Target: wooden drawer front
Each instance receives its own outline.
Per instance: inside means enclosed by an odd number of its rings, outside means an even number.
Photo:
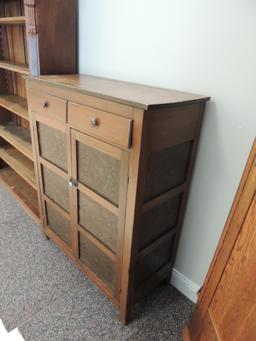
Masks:
[[[118,232],[117,229],[118,221],[118,217],[84,194],[80,190],[78,197],[79,203],[79,224],[92,234],[99,240],[102,242],[113,251],[116,252],[117,244],[117,236]]]
[[[39,93],[32,91],[30,92],[29,93],[29,103],[30,109],[36,113],[42,114],[51,118],[59,121],[65,123],[66,121],[67,101],[44,93]]]
[[[52,230],[65,242],[70,246],[71,246],[71,226],[70,221],[60,214],[57,210],[47,203],[45,203],[46,207],[46,213],[47,223],[48,227]]]
[[[80,258],[83,263],[104,282],[113,290],[116,286],[116,266],[115,262],[111,259],[102,251],[81,233],[79,234],[80,246]]]
[[[115,144],[125,147],[130,147],[131,143],[132,124],[132,120],[126,118],[120,117],[116,115],[91,108],[73,103],[68,103],[68,121],[71,126],[81,131],[83,131],[91,135],[108,141]]]

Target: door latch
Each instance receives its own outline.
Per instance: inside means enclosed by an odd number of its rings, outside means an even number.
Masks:
[[[68,185],[69,183],[69,187],[78,187],[78,184],[77,180],[76,180],[72,178],[70,179]]]

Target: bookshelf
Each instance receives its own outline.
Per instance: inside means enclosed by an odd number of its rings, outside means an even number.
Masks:
[[[55,74],[70,74],[77,73],[77,49],[76,45],[77,37],[77,4],[76,0],[63,1],[59,0],[46,0],[42,1],[30,0],[14,0],[10,1],[1,1],[0,6],[0,181],[21,204],[36,221],[40,224],[39,209],[40,201],[38,195],[37,173],[34,162],[33,143],[30,126],[30,116],[27,105],[26,85],[24,77],[28,75]]]

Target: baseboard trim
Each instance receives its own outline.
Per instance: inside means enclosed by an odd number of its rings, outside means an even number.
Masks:
[[[193,302],[196,303],[197,299],[197,293],[200,288],[200,287],[193,282],[192,281],[177,270],[174,267],[173,269],[171,279],[171,284],[176,288],[183,294],[187,297]]]

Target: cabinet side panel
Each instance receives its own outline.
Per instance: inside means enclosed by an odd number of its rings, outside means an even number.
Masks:
[[[151,152],[147,164],[147,169],[146,182],[144,198],[145,202],[158,196],[184,183],[186,179],[190,156],[191,154],[192,143],[193,142],[190,141],[180,144],[164,149],[156,151]]]
[[[204,109],[204,103],[196,103],[173,107],[152,110],[147,112],[150,117],[149,121],[148,146],[148,153],[146,163],[147,172],[144,181],[144,202],[139,225],[138,240],[138,250],[137,261],[135,271],[135,280],[136,300],[144,294],[165,279],[169,279],[174,260],[183,217],[196,150]]]
[[[150,113],[150,133],[149,131],[150,147],[151,151],[157,150],[161,150],[190,141],[194,140],[197,131],[198,125],[198,120],[200,115],[202,103],[197,103],[195,104],[186,104],[167,108],[151,110]]]
[[[139,250],[141,250],[152,243],[157,239],[175,227],[177,223],[178,212],[182,198],[182,194],[178,194],[163,202],[156,206],[142,213],[140,228],[140,237]]]

